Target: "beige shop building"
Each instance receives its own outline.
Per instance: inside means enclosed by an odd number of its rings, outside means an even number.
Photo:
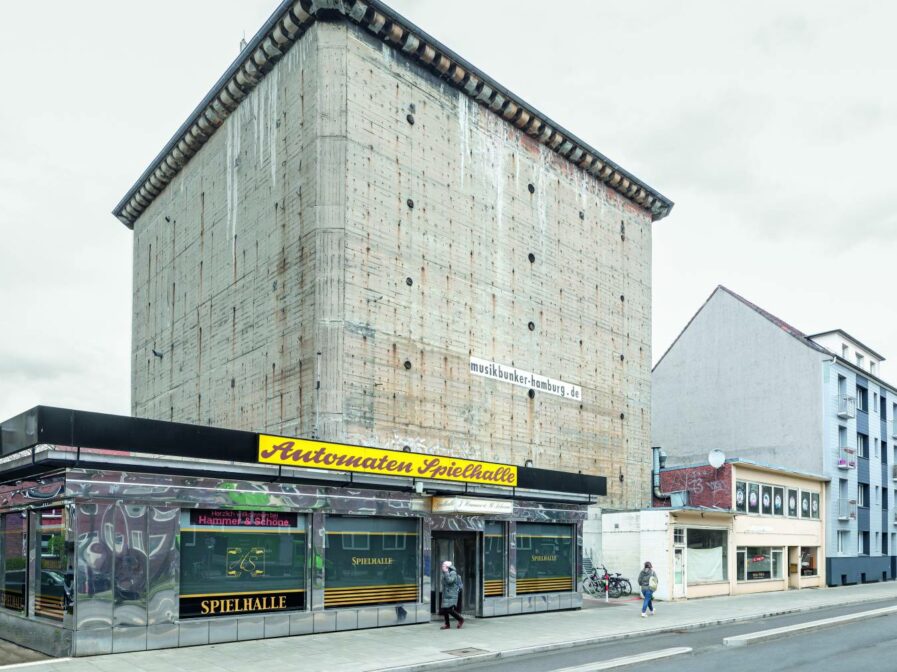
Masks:
[[[736,459],[715,468],[708,465],[677,467],[661,471],[661,495],[654,508],[605,514],[603,521],[604,563],[609,569],[634,578],[645,561],[650,560],[660,580],[656,598],[667,600],[811,588],[825,586],[825,477]]]

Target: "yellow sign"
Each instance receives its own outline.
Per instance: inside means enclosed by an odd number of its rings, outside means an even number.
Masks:
[[[443,456],[404,452],[266,435],[260,435],[258,462],[296,467],[356,472],[427,479],[445,480],[513,487],[517,485],[517,466],[459,459]]]

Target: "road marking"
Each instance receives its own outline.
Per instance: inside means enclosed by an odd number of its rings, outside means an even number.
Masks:
[[[555,670],[552,672],[594,672],[628,666],[640,663],[667,658],[692,652],[692,648],[688,647],[677,647],[654,651],[613,659],[606,661],[595,662],[573,667],[569,667]]]
[[[724,638],[723,645],[732,647],[743,646],[753,643],[784,636],[801,631],[817,629],[897,613],[897,606],[883,608],[803,623]]]
[[[56,658],[52,659],[18,663],[5,665],[0,665],[0,670],[9,670],[49,664],[71,662],[72,658]]]

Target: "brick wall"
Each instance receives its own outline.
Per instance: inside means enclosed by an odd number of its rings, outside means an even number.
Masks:
[[[727,463],[718,469],[712,467],[708,465],[704,466],[668,469],[661,472],[660,479],[662,493],[668,493],[676,491],[687,491],[689,495],[689,506],[713,507],[727,509],[733,508],[732,495],[732,465]],[[669,500],[660,500],[654,496],[653,501],[653,506],[669,506]]]

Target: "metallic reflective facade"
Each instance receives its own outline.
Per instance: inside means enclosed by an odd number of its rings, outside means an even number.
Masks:
[[[486,520],[504,521],[507,531],[506,596],[477,599],[476,614],[483,617],[581,607],[581,596],[574,592],[519,596],[516,592],[516,525],[518,521],[567,523],[574,527],[578,543],[573,577],[580,575],[582,522],[586,516],[586,505],[514,499],[511,515],[431,515],[429,497],[408,492],[243,480],[236,478],[152,474],[124,470],[72,468],[14,485],[0,486],[0,514],[29,511],[29,606],[25,615],[0,608],[0,626],[6,638],[53,655],[90,655],[430,622],[431,573],[438,570],[439,560],[432,557],[432,533],[459,532],[482,534]],[[235,509],[292,512],[304,517],[308,547],[307,602],[303,611],[179,619],[180,553],[180,511],[196,508]],[[419,602],[346,608],[324,608],[325,534],[329,515],[416,518],[419,522]],[[66,543],[73,566],[66,609],[62,622],[35,616],[33,598],[40,538],[35,532],[42,508],[65,506],[67,518]],[[482,571],[471,595],[483,595]]]

